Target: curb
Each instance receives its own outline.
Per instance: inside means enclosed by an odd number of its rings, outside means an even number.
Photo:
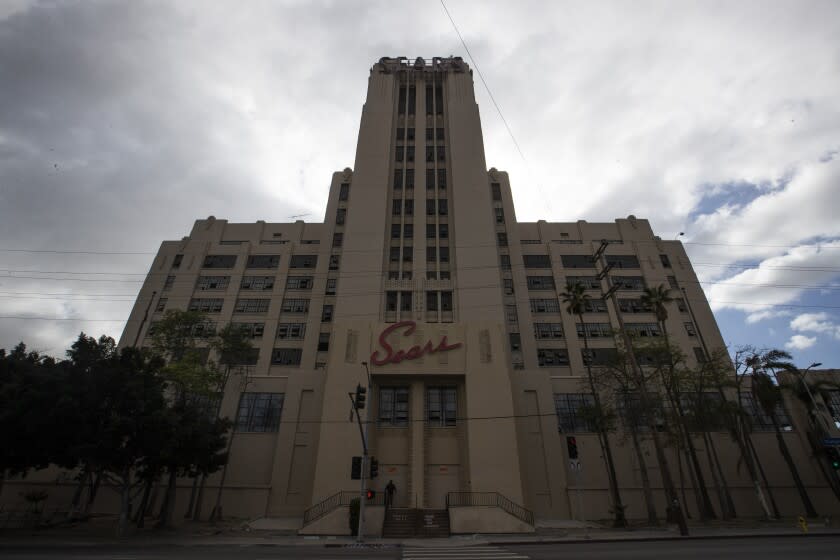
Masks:
[[[625,537],[607,538],[599,537],[589,538],[542,540],[500,541],[488,540],[486,544],[497,546],[520,545],[563,544],[579,544],[625,542],[639,542],[703,540],[757,539],[762,538],[805,538],[828,537],[840,537],[840,532],[797,533],[769,533],[726,535],[653,536],[649,537]]]

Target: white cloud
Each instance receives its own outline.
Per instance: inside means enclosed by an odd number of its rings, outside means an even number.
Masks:
[[[812,347],[816,342],[816,337],[809,337],[801,335],[793,335],[789,341],[784,346],[789,349],[803,350]]]
[[[840,324],[832,321],[828,313],[824,312],[818,313],[810,313],[800,314],[789,323],[792,330],[800,332],[807,332],[829,334],[840,341]]]

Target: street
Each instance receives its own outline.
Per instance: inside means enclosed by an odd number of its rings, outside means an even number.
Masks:
[[[252,545],[182,546],[137,545],[114,545],[62,547],[53,545],[4,546],[0,540],[0,556],[6,560],[48,560],[62,558],[100,560],[164,560],[187,559],[214,560],[230,559],[245,560],[265,560],[295,558],[306,558],[324,560],[344,560],[370,558],[402,560],[513,560],[562,558],[567,560],[598,558],[606,559],[663,558],[684,560],[713,558],[717,560],[754,558],[763,560],[786,559],[801,557],[811,560],[836,559],[840,553],[840,536],[813,536],[809,537],[775,537],[724,539],[641,541],[512,545],[439,546],[435,547],[403,547],[388,545],[368,547],[345,546],[327,547],[315,545],[295,546]]]

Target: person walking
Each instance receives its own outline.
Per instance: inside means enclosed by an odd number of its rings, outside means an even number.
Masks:
[[[393,507],[393,501],[394,495],[396,491],[396,487],[393,481],[394,480],[390,480],[385,489],[386,493],[386,507]]]

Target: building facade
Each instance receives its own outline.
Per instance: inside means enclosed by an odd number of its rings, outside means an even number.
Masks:
[[[371,381],[367,408],[370,452],[379,461],[379,476],[369,484],[381,493],[390,480],[396,485],[395,505],[420,510],[443,509],[457,499],[476,507],[452,521],[453,532],[531,531],[534,519],[608,519],[612,505],[599,440],[578,414],[587,397],[585,357],[595,365],[617,345],[611,333],[622,327],[640,337],[661,335],[656,316],[638,302],[644,287],[666,286],[675,297],[666,322],[671,340],[695,363],[725,345],[682,243],[658,238],[646,220],[631,216],[608,223],[517,222],[507,173],[487,168],[471,70],[460,58],[382,59],[372,67],[362,115],[354,168],[334,173],[323,223],[232,223],[212,217],[197,221],[187,238],[162,242],[129,319],[120,344],[145,346],[156,321],[169,309],[203,311],[215,324],[238,323],[249,330],[256,352],[224,396],[221,412],[237,421],[224,496],[225,514],[242,517],[283,517],[303,519],[302,532],[339,533],[347,531],[346,496],[358,491],[359,481],[351,479],[351,457],[362,454],[358,427],[350,418],[350,393]],[[726,483],[740,516],[761,514],[750,478],[739,464],[737,446],[724,430],[696,440],[707,485]],[[774,433],[757,430],[752,440],[783,515],[799,514],[801,505],[789,473],[779,459]],[[629,519],[645,517],[639,458],[620,429],[611,438],[619,483]],[[835,514],[839,508],[800,429],[784,432],[818,512]],[[591,298],[580,325],[558,296],[568,283],[582,282]],[[643,455],[663,514],[662,485],[651,446]],[[381,507],[367,509],[372,533],[382,527]],[[684,481],[687,513],[698,516],[690,483]],[[576,436],[579,462],[569,462],[567,435]],[[178,498],[186,503],[192,482],[184,479]],[[680,456],[668,447],[675,479]],[[218,483],[218,474],[208,480],[209,489]],[[473,497],[494,496],[492,504]],[[709,459],[714,451],[722,470]]]

